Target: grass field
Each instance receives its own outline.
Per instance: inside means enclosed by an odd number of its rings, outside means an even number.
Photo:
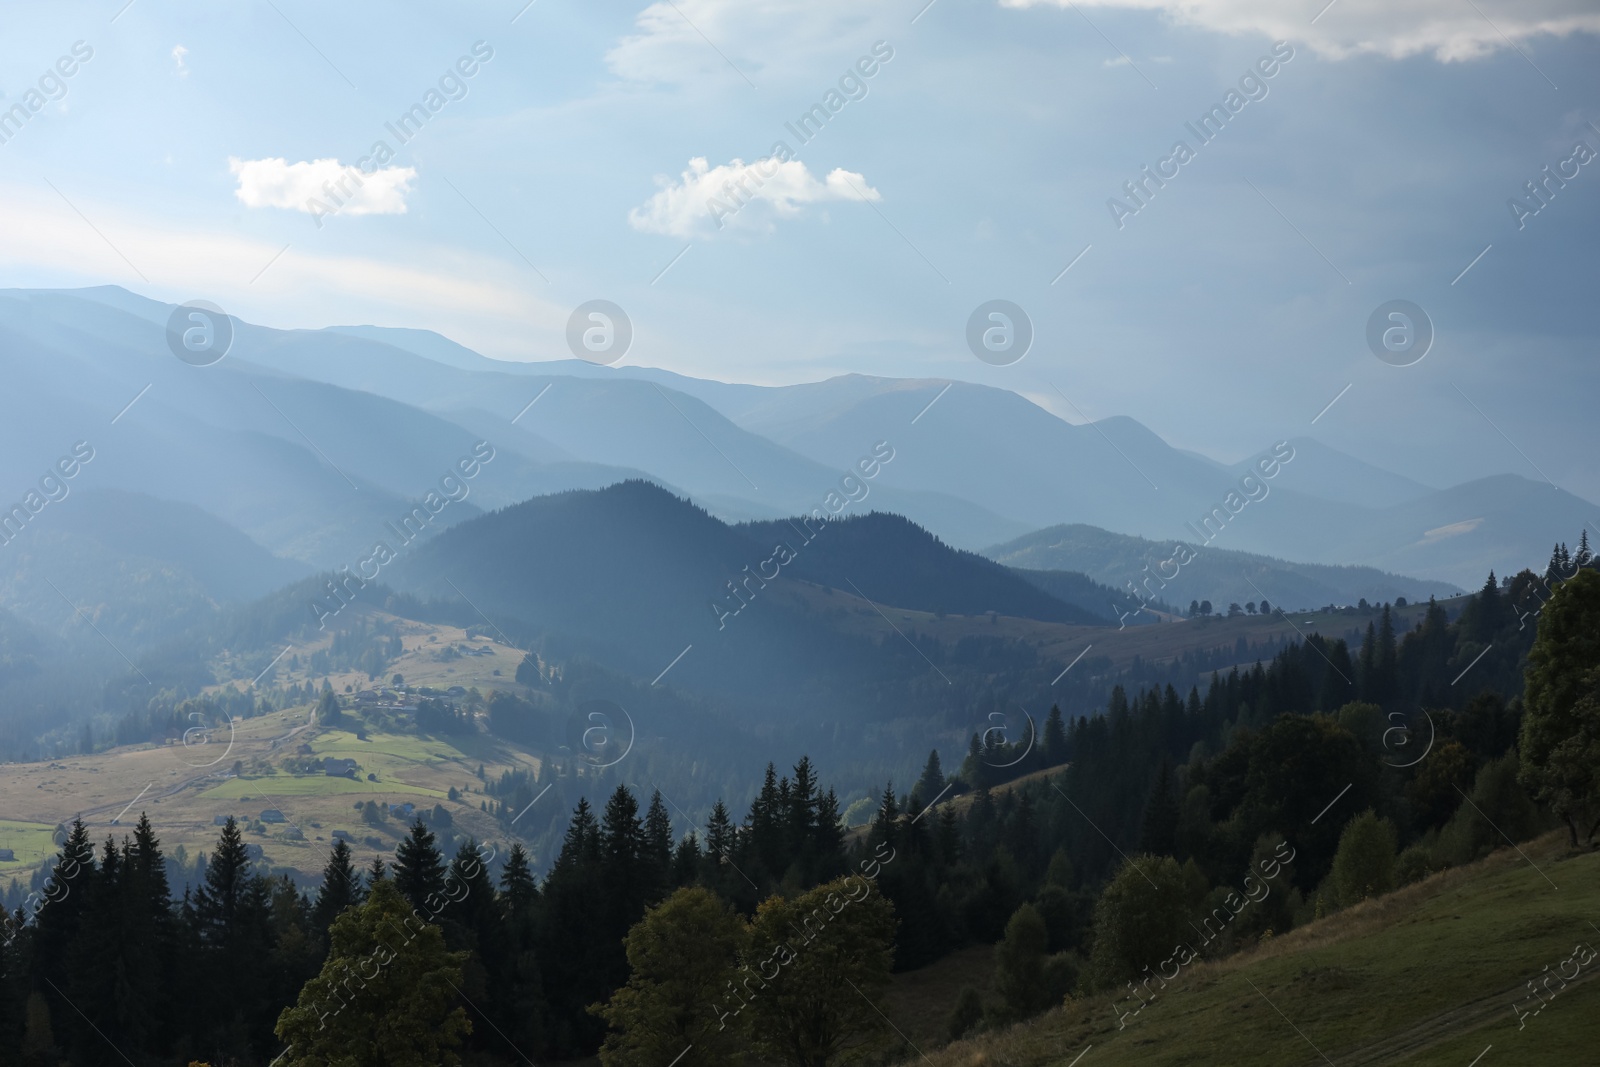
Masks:
[[[246,841],[262,846],[267,863],[311,874],[322,870],[334,828],[384,841],[381,852],[390,853],[404,825],[392,820],[375,827],[362,824],[356,803],[410,801],[426,808],[441,802],[451,813],[458,831],[484,838],[503,835],[490,816],[479,810],[482,784],[475,775],[480,764],[491,778],[508,769],[534,767],[536,759],[481,734],[450,741],[373,729],[363,741],[349,729],[323,730],[312,721],[308,708],[297,708],[237,722],[229,737],[214,737],[215,749],[141,745],[43,763],[6,764],[0,771],[0,809],[11,821],[0,821],[0,847],[15,848],[17,861],[0,863],[0,876],[24,878],[55,851],[49,837],[56,824],[81,816],[97,843],[126,835],[141,812],[148,814],[167,853],[181,846],[192,856],[215,848],[216,815],[257,816],[262,809],[278,808],[306,840],[289,840],[284,826],[247,834]],[[278,767],[288,759],[327,755],[354,758],[361,769],[356,779],[321,774],[259,773],[262,765]],[[246,774],[237,778],[226,775],[235,760],[242,762]],[[358,861],[366,862],[372,849],[358,844]],[[458,801],[447,799],[452,786],[462,793]]]
[[[1419,884],[1305,926],[1244,954],[1189,967],[1121,1029],[1112,995],[1098,995],[1065,1005],[1029,1023],[956,1043],[939,1052],[927,1048],[930,1067],[1031,1067],[1070,1063],[1087,1048],[1084,1067],[1117,1064],[1169,1067],[1404,1064],[1466,1067],[1489,1045],[1494,1049],[1481,1065],[1593,1062],[1600,1029],[1600,982],[1585,980],[1600,972],[1600,960],[1520,1030],[1511,1004],[1529,999],[1524,983],[1556,970],[1580,942],[1600,944],[1600,854],[1568,856],[1562,832],[1523,846],[1526,856],[1505,848],[1475,866],[1440,873]]]
[[[0,848],[11,849],[15,855],[15,860],[0,860],[0,875],[9,875],[33,869],[43,863],[46,858],[56,852],[52,838],[54,824],[35,823],[0,819]]]

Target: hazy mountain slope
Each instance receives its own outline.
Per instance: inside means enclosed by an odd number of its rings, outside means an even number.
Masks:
[[[1295,437],[1289,442],[1295,450],[1295,459],[1283,468],[1275,480],[1276,486],[1337,503],[1379,508],[1422,499],[1438,490],[1408,478],[1366,463],[1308,437]],[[1236,479],[1249,471],[1251,462],[1246,460],[1228,467]]]
[[[1224,611],[1228,603],[1267,600],[1277,606],[1292,608],[1351,603],[1363,598],[1376,602],[1404,596],[1412,600],[1461,592],[1449,583],[1406,578],[1365,567],[1343,567],[1294,563],[1232,550],[1188,544],[1195,557],[1164,585],[1153,580],[1149,589],[1175,607],[1186,608],[1190,600],[1208,600]],[[1077,570],[1120,591],[1150,575],[1172,574],[1173,565],[1159,566],[1174,556],[1174,542],[1157,542],[1113,533],[1081,523],[1052,527],[989,549],[985,554],[1005,564],[1037,570]]]
[[[1072,425],[1017,394],[978,385],[846,375],[823,382],[774,388],[706,382],[647,367],[599,367],[574,359],[522,365],[489,360],[430,332],[363,327],[283,332],[239,323],[235,352],[221,367],[259,366],[439,412],[459,423],[465,410],[517,421],[522,445],[543,468],[495,472],[505,489],[485,487],[485,503],[507,502],[521,494],[600,485],[610,476],[640,470],[733,518],[808,512],[873,441],[890,440],[899,456],[874,485],[873,506],[908,515],[953,544],[971,548],[1068,520],[1152,538],[1194,538],[1184,527],[1221,505],[1244,471],[1171,446],[1130,417]],[[1593,505],[1516,475],[1488,491],[1475,483],[1437,491],[1305,439],[1269,486],[1272,494],[1227,528],[1217,547],[1318,562],[1414,569],[1429,577],[1471,587],[1490,566],[1503,571],[1543,557],[1551,540],[1571,538],[1596,513]],[[0,323],[15,317],[17,304],[34,317],[31,335],[63,351],[90,346],[102,355],[137,348],[148,358],[161,356],[164,306],[117,289],[100,289],[0,299]],[[113,411],[152,377],[211,387],[225,377],[167,361],[167,369],[116,378],[90,366],[81,393]],[[359,455],[371,419],[408,420],[412,415],[322,398],[312,407],[348,407],[348,446]],[[351,475],[394,491],[396,472],[373,455]],[[260,422],[261,399],[246,395],[257,410],[236,423],[304,444],[281,420]],[[191,392],[180,401],[189,412],[229,411],[214,392]],[[275,548],[282,547],[215,506],[211,509]],[[405,438],[426,439],[427,430],[406,430]]]
[[[795,528],[787,521],[750,524],[739,528],[760,544],[792,543],[799,550],[794,563],[783,568],[790,576],[858,593],[872,601],[922,611],[978,616],[989,612],[1056,622],[1098,625],[1106,622],[1102,612],[1089,612],[1059,600],[993,562],[974,553],[952,550],[931,534],[898,515],[875,512],[832,522],[817,530],[809,545],[799,546]]]

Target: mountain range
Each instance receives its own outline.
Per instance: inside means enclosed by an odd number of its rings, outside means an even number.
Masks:
[[[1249,462],[1230,465],[1173,447],[1128,416],[1074,426],[1020,395],[972,383],[845,376],[818,383],[772,387],[709,382],[650,368],[493,361],[427,331],[364,327],[282,331],[235,320],[233,349],[219,364],[199,368],[172,358],[164,333],[172,307],[114,288],[0,291],[0,358],[20,401],[0,429],[0,484],[16,499],[79,440],[95,449],[65,498],[29,521],[58,574],[74,560],[125,554],[133,573],[174,584],[173,620],[200,602],[244,598],[311,570],[353,566],[483,441],[495,457],[423,531],[423,538],[530,498],[647,479],[753,535],[790,516],[832,513],[847,495],[849,515],[897,514],[946,545],[1024,568],[1085,572],[1092,581],[1120,588],[1134,572],[1165,557],[1176,539],[1200,545],[1195,525],[1250,485],[1252,502],[1204,547],[1207,560],[1164,600],[1240,598],[1229,569],[1248,570],[1268,600],[1294,606],[1448,592],[1480,582],[1484,573],[1541,564],[1554,540],[1571,538],[1595,509],[1583,499],[1507,473],[1439,490],[1298,437],[1272,478],[1251,482]],[[885,561],[854,531],[885,530],[883,517],[837,538],[861,553],[846,569],[868,597]],[[0,587],[27,618],[48,598],[1,565]],[[121,515],[113,529],[182,530],[188,539],[87,536],[99,517]],[[895,454],[871,480],[848,481],[859,459],[881,444]],[[800,558],[799,573],[838,563],[829,547]],[[1045,617],[1073,606],[1052,596],[1026,611]],[[1043,592],[1024,574],[1009,596]],[[907,575],[901,599],[923,583]]]

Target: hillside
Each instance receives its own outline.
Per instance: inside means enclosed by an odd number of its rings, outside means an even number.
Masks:
[[[1511,1005],[1531,1002],[1528,987],[1572,954],[1574,943],[1600,944],[1593,917],[1600,908],[1600,854],[1567,854],[1564,834],[1550,834],[1515,851],[1505,847],[1471,866],[1441,872],[1405,889],[1316,921],[1230,958],[1193,964],[1120,1030],[1114,1003],[1130,996],[1125,990],[1082,998],[1029,1022],[955,1043],[939,1051],[922,1046],[931,1067],[1034,1067],[1072,1063],[1089,1049],[1083,1063],[1189,1067],[1246,1067],[1328,1063],[1343,1067],[1390,1064],[1466,1067],[1492,1045],[1491,1063],[1586,1063],[1600,1034],[1600,988],[1591,970],[1520,1028]]]
[[[1376,603],[1403,597],[1413,601],[1459,594],[1462,590],[1450,583],[1410,578],[1365,567],[1296,563],[1245,552],[1178,541],[1151,541],[1081,524],[1050,527],[985,550],[985,555],[1007,565],[1034,570],[1075,570],[1120,590],[1149,577],[1174,571],[1171,560],[1179,543],[1188,548],[1195,558],[1176,569],[1176,575],[1162,587],[1157,580],[1150,583],[1158,596],[1181,610],[1192,600],[1209,600],[1221,611],[1231,602],[1243,603],[1265,599],[1276,605],[1294,609],[1357,603],[1361,598]]]

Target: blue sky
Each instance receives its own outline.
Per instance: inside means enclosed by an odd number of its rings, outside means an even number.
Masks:
[[[627,308],[637,333],[628,361],[724,380],[783,384],[850,372],[973,380],[1020,391],[1069,420],[1131,414],[1175,444],[1232,460],[1276,438],[1305,434],[1438,485],[1509,470],[1600,500],[1600,474],[1587,433],[1598,388],[1594,287],[1600,256],[1600,159],[1585,164],[1520,228],[1506,202],[1584,143],[1600,152],[1600,11],[1584,0],[1113,0],[862,4],[857,0],[710,0],[419,4],[110,2],[9,11],[0,47],[0,109],[44,101],[0,146],[0,286],[116,284],[165,300],[208,299],[247,319],[283,327],[365,322],[431,328],[500,358],[565,358],[565,320],[576,305],[600,297]],[[1431,316],[1438,338],[1421,363],[1397,368],[1376,360],[1363,339],[1369,314],[1395,297],[1415,301]],[[1027,358],[1007,368],[978,362],[963,341],[969,312],[994,297],[1023,306],[1037,333]],[[1187,131],[1283,40],[1294,51],[1208,145]],[[1107,203],[1182,138],[1195,155],[1120,228]],[[719,229],[704,199],[781,142],[793,153]],[[396,152],[343,209],[319,219],[306,201],[383,140]],[[433,88],[444,102],[404,146],[387,127]],[[833,89],[842,105],[804,146],[787,127]],[[94,54],[67,78],[51,74],[79,41]]]

